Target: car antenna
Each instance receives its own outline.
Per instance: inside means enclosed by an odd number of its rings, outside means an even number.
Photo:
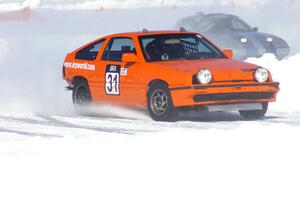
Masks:
[[[183,27],[180,27],[180,32],[185,32],[187,30]]]

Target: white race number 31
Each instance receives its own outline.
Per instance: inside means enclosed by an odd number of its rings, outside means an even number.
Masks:
[[[107,95],[120,95],[120,87],[119,89],[120,83],[120,66],[110,65],[108,65],[106,69],[105,80],[105,91]]]

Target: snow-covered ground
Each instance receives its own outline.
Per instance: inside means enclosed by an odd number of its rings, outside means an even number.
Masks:
[[[188,120],[175,123],[165,123],[153,122],[141,113],[134,113],[135,117],[107,117],[49,116],[25,114],[0,114],[0,156],[1,160],[0,171],[1,198],[140,198],[279,198],[299,198],[300,175],[299,146],[300,113],[271,112],[265,121],[253,122],[244,122],[236,114],[226,114],[195,117]]]
[[[109,10],[98,11],[92,10],[55,10],[38,7],[34,9],[33,17],[30,21],[16,22],[0,22],[0,198],[9,199],[28,198],[32,199],[49,198],[152,198],[262,198],[300,198],[300,174],[300,109],[299,78],[300,46],[298,40],[300,29],[299,19],[300,15],[296,7],[290,7],[291,1],[283,1],[284,5],[276,4],[271,7],[267,6],[276,1],[261,1],[258,7],[251,1],[230,1],[244,5],[237,8],[225,1],[213,1],[207,6],[199,0],[197,6],[191,7]],[[145,27],[152,29],[171,29],[179,18],[190,15],[200,10],[207,12],[227,12],[240,15],[254,26],[259,26],[261,30],[274,33],[287,39],[292,48],[292,55],[284,60],[278,61],[270,53],[259,59],[251,58],[246,61],[267,67],[272,73],[274,79],[280,81],[281,87],[277,102],[272,104],[265,120],[257,121],[245,121],[236,113],[193,113],[180,115],[180,121],[173,123],[164,123],[151,121],[146,112],[104,105],[95,107],[93,115],[87,116],[79,116],[74,112],[69,92],[64,91],[65,82],[61,78],[61,67],[66,53],[91,40],[109,33],[139,30]],[[274,13],[281,13],[281,17],[275,21]],[[153,5],[160,1],[152,1]]]

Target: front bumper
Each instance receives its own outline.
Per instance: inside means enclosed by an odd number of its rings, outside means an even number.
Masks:
[[[215,83],[208,85],[197,85],[178,87],[169,87],[173,101],[173,105],[176,107],[192,106],[212,104],[240,103],[263,102],[269,102],[276,101],[276,95],[279,90],[279,82],[267,82],[263,83],[253,82],[239,82],[235,83],[231,82],[227,82],[225,83]]]
[[[278,60],[281,60],[289,55],[290,51],[290,49],[288,48],[277,48],[276,50],[276,54],[275,54]]]

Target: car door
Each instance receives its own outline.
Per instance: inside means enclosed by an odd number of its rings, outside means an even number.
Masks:
[[[138,84],[137,84],[139,76],[138,75],[139,63],[132,63],[122,62],[122,53],[136,53],[136,48],[134,44],[133,39],[129,37],[115,37],[110,40],[105,49],[102,56],[101,62],[102,68],[104,71],[104,83],[103,81],[104,91],[102,96],[102,101],[112,104],[129,105],[137,106],[138,98]]]

